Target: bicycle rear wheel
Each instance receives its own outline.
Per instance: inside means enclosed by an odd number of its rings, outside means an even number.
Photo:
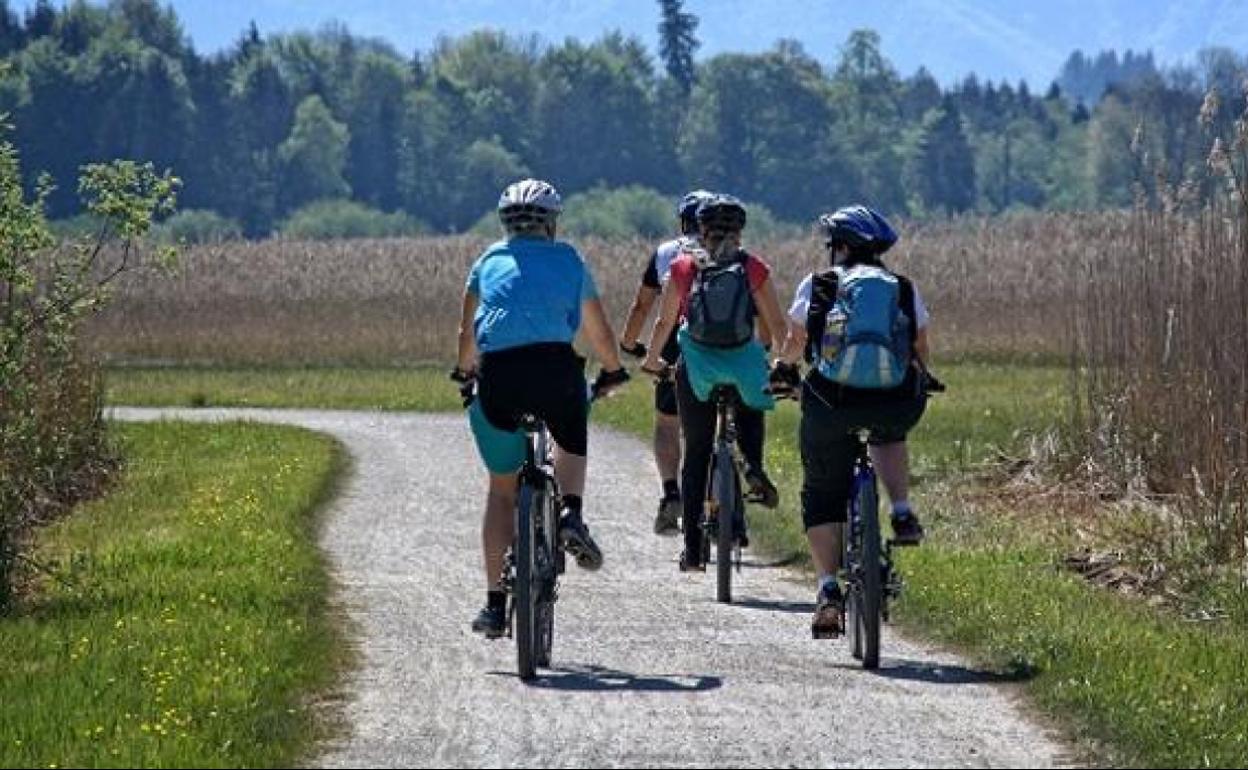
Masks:
[[[517,645],[519,677],[525,681],[535,678],[539,655],[538,630],[538,599],[540,595],[539,577],[536,562],[537,529],[536,520],[538,497],[530,484],[522,483],[518,495],[516,516],[514,604],[515,610],[514,634]]]
[[[537,666],[550,667],[553,646],[554,626],[554,610],[556,597],[557,570],[556,561],[558,552],[557,533],[558,522],[553,501],[558,497],[549,490],[541,496],[540,519],[542,526],[538,540],[539,548],[536,561],[540,588],[538,595],[538,610],[536,622],[537,646]]]
[[[717,534],[716,543],[717,600],[722,603],[730,603],[732,599],[732,573],[735,538],[734,524],[738,513],[736,509],[739,496],[735,468],[730,457],[725,457],[725,453],[717,453],[713,461],[712,496],[715,505]]]
[[[881,615],[883,602],[883,586],[881,570],[881,541],[879,527],[879,500],[873,475],[859,490],[860,540],[860,605],[859,622],[861,626],[861,658],[865,669],[878,669],[880,654]]]

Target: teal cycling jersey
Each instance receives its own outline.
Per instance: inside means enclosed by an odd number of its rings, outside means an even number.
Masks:
[[[474,330],[478,349],[485,353],[538,343],[572,343],[580,326],[582,302],[599,296],[591,274],[577,250],[565,242],[532,237],[517,237],[492,244],[474,263],[467,280],[467,292],[477,295],[479,302],[474,318]]]

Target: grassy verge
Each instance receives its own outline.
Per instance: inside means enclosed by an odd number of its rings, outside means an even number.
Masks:
[[[234,767],[291,765],[325,725],[308,698],[329,686],[343,662],[342,636],[327,611],[328,574],[315,542],[316,510],[329,496],[345,460],[333,440],[302,430],[245,424],[207,425],[165,423],[117,426],[128,462],[121,483],[111,494],[40,533],[35,556],[54,573],[31,588],[18,612],[0,619],[0,643],[6,662],[0,670],[0,766]]]
[[[1071,733],[1094,740],[1108,763],[1162,766],[1243,765],[1248,746],[1248,641],[1238,625],[1190,624],[1169,613],[1090,585],[1058,566],[1066,544],[1044,501],[979,486],[969,480],[987,457],[1024,453],[1028,439],[1051,429],[1062,413],[1067,381],[1061,367],[980,360],[946,364],[939,369],[951,391],[935,399],[912,439],[913,472],[932,537],[923,548],[904,551],[899,558],[909,586],[896,614],[901,624],[955,644],[987,665],[1023,676],[1037,704],[1064,721]],[[440,370],[272,370],[208,371],[112,372],[110,392],[114,402],[190,404],[188,394],[202,393],[210,404],[293,405],[455,410],[459,404]],[[769,421],[768,464],[784,498],[779,511],[751,510],[754,540],[773,554],[806,556],[796,501],[801,475],[796,446],[797,408],[784,403]],[[650,385],[640,382],[594,409],[595,419],[642,437],[653,428]]]

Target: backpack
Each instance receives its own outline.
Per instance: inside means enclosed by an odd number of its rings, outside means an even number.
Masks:
[[[692,284],[686,314],[686,329],[694,342],[713,347],[735,347],[745,344],[753,338],[755,309],[746,268],[747,255],[742,250],[734,260],[708,262],[699,268]]]
[[[908,280],[877,265],[861,264],[846,268],[837,266],[812,276],[812,293],[807,319],[807,341],[806,358],[825,378],[843,385],[865,389],[884,389],[901,386],[911,365],[916,332],[913,287]]]

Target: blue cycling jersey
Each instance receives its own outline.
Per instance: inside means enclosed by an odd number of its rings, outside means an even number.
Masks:
[[[572,343],[580,326],[582,301],[598,297],[598,293],[592,276],[577,250],[565,242],[533,237],[517,237],[492,244],[474,263],[467,280],[467,290],[480,298],[474,321],[474,328],[478,349],[482,352],[491,352],[532,344],[549,342]]]

